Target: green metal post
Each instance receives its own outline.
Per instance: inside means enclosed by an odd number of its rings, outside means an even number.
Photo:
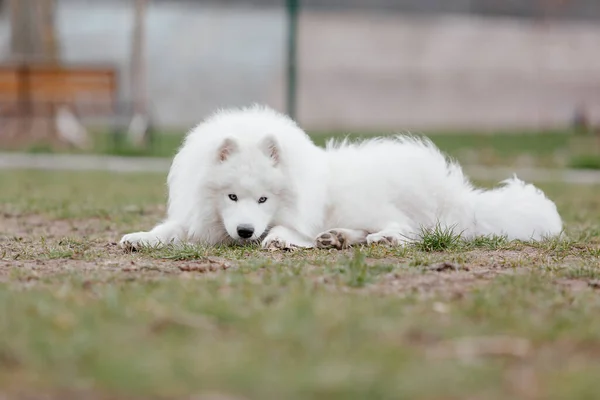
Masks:
[[[287,84],[286,103],[287,113],[292,119],[296,118],[297,104],[296,106],[297,94],[297,34],[298,28],[299,0],[287,0],[288,31],[287,44]]]

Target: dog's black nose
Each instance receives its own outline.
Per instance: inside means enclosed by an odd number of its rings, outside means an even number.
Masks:
[[[240,237],[246,239],[250,238],[253,234],[254,233],[254,229],[251,225],[247,225],[243,224],[244,225],[239,225],[237,228],[237,232]]]

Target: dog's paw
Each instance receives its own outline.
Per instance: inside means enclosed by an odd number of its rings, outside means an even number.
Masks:
[[[291,251],[295,250],[300,247],[283,239],[276,237],[271,238],[267,237],[261,244],[262,248],[269,251]]]
[[[372,234],[368,235],[366,239],[368,245],[377,244],[388,246],[400,246],[405,244],[410,241],[404,236],[397,232],[390,232],[382,231]]]
[[[316,247],[323,249],[334,248],[340,250],[348,247],[348,241],[346,237],[343,232],[334,229],[322,233],[315,238]]]
[[[150,247],[158,245],[160,243],[159,240],[148,232],[137,232],[135,233],[127,234],[123,236],[119,243],[120,247],[128,251],[134,251],[138,250],[142,247]]]

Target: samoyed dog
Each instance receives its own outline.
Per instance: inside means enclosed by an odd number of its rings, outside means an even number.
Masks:
[[[330,141],[325,148],[317,147],[305,132],[290,118],[266,107],[254,107],[219,111],[205,120],[189,133],[173,161],[168,177],[169,200],[167,218],[150,231],[126,234],[120,242],[123,247],[133,248],[173,243],[197,243],[212,245],[259,242],[267,249],[287,249],[298,247],[341,248],[360,243],[398,245],[417,239],[422,230],[438,226],[453,230],[467,238],[485,235],[502,235],[509,239],[536,240],[561,234],[562,222],[555,205],[541,190],[514,177],[503,182],[493,190],[475,189],[455,162],[448,160],[429,140],[407,136],[376,138],[355,143]]]

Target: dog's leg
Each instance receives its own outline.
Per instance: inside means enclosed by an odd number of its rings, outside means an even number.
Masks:
[[[300,233],[282,226],[275,226],[270,230],[268,234],[262,242],[262,247],[269,250],[291,250],[295,248],[310,248],[314,247],[313,244]]]
[[[330,248],[343,249],[356,244],[366,243],[368,232],[364,230],[357,230],[341,228],[338,228],[329,230],[319,234],[315,240],[316,247],[321,248]]]
[[[131,250],[134,250],[144,246],[153,246],[164,245],[172,243],[180,243],[183,238],[183,227],[178,222],[167,221],[158,225],[148,232],[137,232],[124,235],[119,244],[123,248]]]
[[[411,231],[407,228],[402,228],[398,225],[394,224],[389,227],[368,235],[366,239],[367,244],[382,244],[390,246],[396,246],[403,245],[412,241],[413,240],[408,233]]]

